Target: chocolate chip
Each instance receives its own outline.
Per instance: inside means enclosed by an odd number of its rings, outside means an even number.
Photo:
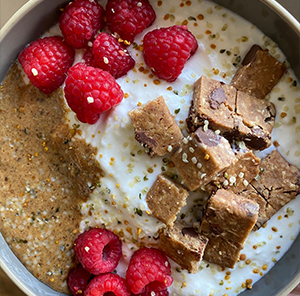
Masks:
[[[244,66],[254,61],[256,57],[257,51],[262,50],[262,48],[258,45],[254,44],[256,45],[253,45],[247,54],[244,58],[242,62],[243,67]]]
[[[192,237],[198,238],[198,234],[194,228],[192,227],[186,227],[182,229],[182,232],[183,236],[188,235]]]
[[[215,88],[209,95],[210,103],[210,107],[213,109],[217,109],[221,104],[225,102],[227,98],[225,93],[223,89],[224,88]]]
[[[153,139],[147,136],[145,132],[138,132],[137,134],[136,132],[135,138],[138,142],[142,143],[149,147],[155,147],[157,146],[157,142]]]
[[[214,131],[208,130],[205,133],[201,127],[196,130],[195,134],[197,137],[199,142],[201,142],[206,145],[211,147],[216,146],[218,145],[220,141],[220,137],[213,132]]]

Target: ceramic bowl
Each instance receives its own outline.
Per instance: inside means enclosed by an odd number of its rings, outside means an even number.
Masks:
[[[300,81],[300,25],[287,11],[276,2],[272,0],[253,0],[249,1],[241,0],[215,0],[214,2],[227,8],[240,15],[255,25],[278,44],[286,56]],[[31,0],[18,11],[1,30],[0,37],[0,81],[3,80],[11,64],[16,58],[25,45],[38,38],[43,32],[57,21],[59,16],[59,8],[68,2],[64,0],[47,1],[39,0]],[[267,295],[280,296],[287,295],[300,281],[300,236],[298,236],[291,248],[273,268],[261,279],[253,286],[252,290],[247,290],[240,294],[241,296],[260,295]],[[28,295],[37,296],[57,296],[62,294],[54,291],[31,275],[27,270],[11,251],[1,234],[0,235],[0,266],[20,289]]]

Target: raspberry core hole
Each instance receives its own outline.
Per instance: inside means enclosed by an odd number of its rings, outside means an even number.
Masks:
[[[102,261],[106,261],[109,260],[109,259],[111,255],[111,250],[113,247],[113,245],[112,244],[108,244],[104,246],[102,253]],[[116,295],[114,293],[111,295],[104,295],[107,296],[112,296]]]
[[[116,294],[112,292],[107,292],[102,295],[104,296],[116,296]]]
[[[145,289],[144,292],[146,292],[157,291],[158,287],[159,287],[163,284],[161,282],[157,281],[153,281],[146,285],[144,289]]]

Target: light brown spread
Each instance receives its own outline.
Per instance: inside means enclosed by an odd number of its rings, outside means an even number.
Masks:
[[[56,125],[61,123],[64,113],[62,89],[58,90],[49,96],[43,94],[32,85],[25,85],[16,63],[10,70],[1,87],[0,112],[0,179],[2,184],[0,194],[0,230],[12,250],[34,276],[60,292],[69,293],[66,281],[69,269],[72,265],[73,253],[73,243],[78,234],[79,225],[81,217],[78,205],[81,199],[77,192],[74,179],[68,177],[70,162],[63,158],[51,144],[51,135]]]

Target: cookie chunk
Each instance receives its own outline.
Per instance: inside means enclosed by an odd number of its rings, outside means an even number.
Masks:
[[[218,130],[219,133],[230,140],[244,141],[250,147],[256,149],[263,150],[271,145],[271,132],[274,126],[276,109],[274,105],[267,101],[258,99],[223,83],[203,76],[195,82],[193,98],[189,112],[189,116],[186,120],[188,132],[193,132],[200,126],[206,126],[213,130]]]
[[[231,82],[231,85],[238,89],[251,95],[259,99],[264,99],[265,97],[272,89],[278,82],[286,70],[285,66],[265,51],[263,51],[259,45],[253,45],[242,61],[241,65],[235,74]]]
[[[249,184],[246,189],[241,192],[240,195],[256,202],[259,206],[259,210],[257,222],[253,228],[253,232],[257,230],[261,227],[277,212],[256,190],[251,184]]]
[[[268,202],[277,211],[287,203],[296,197],[300,192],[300,171],[297,167],[292,165],[283,158],[277,150],[273,150],[267,157],[262,160],[261,165],[261,172],[258,179],[250,183]]]
[[[195,229],[182,222],[175,221],[173,229],[167,228],[160,234],[160,246],[164,253],[173,260],[184,269],[186,269],[191,273],[197,273],[199,263],[202,259],[205,247],[206,247],[208,240],[207,238],[197,233]]]
[[[237,159],[227,140],[223,137],[210,130],[204,131],[202,128],[198,128],[195,132],[186,138],[183,139],[183,142],[178,150],[173,153],[171,159],[187,184],[192,191],[210,182],[214,177],[216,175],[237,161]]]
[[[158,175],[157,179],[148,192],[146,197],[146,201],[149,208],[153,216],[161,221],[171,228],[173,227],[173,223],[176,219],[176,215],[180,212],[181,208],[186,205],[186,199],[188,195],[188,191],[180,185],[175,183],[168,178],[163,175]]]
[[[150,155],[153,156],[155,155],[162,156],[172,152],[175,148],[179,146],[182,138],[182,134],[180,129],[170,112],[162,96],[161,96],[156,99],[147,103],[140,107],[132,110],[128,112],[135,130],[135,139],[150,149]]]
[[[255,230],[259,228],[275,214],[279,210],[285,205],[297,196],[300,192],[300,171],[297,167],[292,165],[281,156],[277,150],[274,150],[265,158],[261,161],[261,171],[257,179],[256,178],[250,183],[251,187],[242,192],[242,195],[259,203],[260,206],[259,217]]]
[[[235,109],[236,93],[236,89],[221,82],[216,80],[201,76],[194,84],[193,100],[192,101],[187,120],[187,132],[194,132],[199,127],[204,125],[207,120],[211,129],[215,130],[219,130],[223,133],[233,132],[234,126],[234,122],[233,113]]]
[[[230,166],[223,172],[217,175],[210,183],[206,185],[205,190],[211,193],[215,192],[221,188],[225,189],[233,193],[237,194],[241,192],[246,189],[250,182],[257,176],[260,171],[260,166],[259,168],[260,160],[258,157],[254,155],[252,151],[248,149],[243,150],[236,151],[237,162]]]
[[[205,210],[203,219],[201,224],[202,234],[206,236],[209,240],[204,253],[204,259],[210,262],[226,267],[233,268],[239,257],[239,253],[243,248],[246,239],[256,222],[258,217],[259,205],[255,202],[222,189],[220,189],[209,200]]]
[[[238,90],[236,100],[235,123],[235,128],[238,133],[232,135],[233,138],[240,141],[244,141],[246,145],[257,150],[263,150],[271,145],[271,132],[274,126],[275,122],[275,118],[276,110],[274,104],[265,100],[261,100],[251,96],[248,94]]]

